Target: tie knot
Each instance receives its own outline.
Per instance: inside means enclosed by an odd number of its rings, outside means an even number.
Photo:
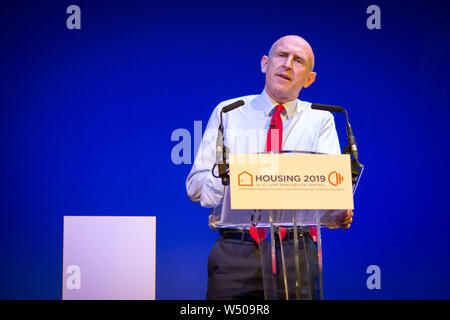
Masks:
[[[285,110],[285,107],[282,105],[278,105],[274,108],[276,108],[276,112],[281,113]]]
[[[275,114],[279,114],[277,115],[281,114],[286,115],[287,112],[284,106],[282,105],[278,105],[274,107],[269,114],[269,116],[273,116]]]
[[[284,110],[284,106],[281,104],[278,105],[274,108],[276,108],[278,112],[280,112]]]

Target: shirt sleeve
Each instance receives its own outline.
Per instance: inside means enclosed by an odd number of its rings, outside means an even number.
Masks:
[[[330,112],[326,112],[327,115],[322,122],[321,128],[319,133],[316,151],[321,153],[332,154],[341,154],[339,139],[336,131],[334,117]]]
[[[220,104],[214,110],[209,120],[197,153],[191,170],[186,180],[186,188],[189,198],[194,202],[200,202],[201,205],[208,208],[215,207],[221,204],[224,194],[225,187],[223,186],[220,178],[215,178],[212,174],[212,169],[216,161],[216,147],[217,133],[219,125],[219,116]],[[216,175],[218,174],[216,170]]]

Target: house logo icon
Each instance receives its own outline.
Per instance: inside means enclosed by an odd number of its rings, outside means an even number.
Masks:
[[[343,182],[344,178],[339,172],[335,171],[332,171],[328,176],[328,180],[331,185],[336,186],[340,185]]]
[[[253,175],[252,175],[246,171],[244,171],[238,175],[238,185],[241,186],[253,186]]]

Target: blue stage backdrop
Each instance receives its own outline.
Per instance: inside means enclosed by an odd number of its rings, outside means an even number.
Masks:
[[[206,291],[208,255],[217,235],[208,228],[208,210],[189,201],[185,189],[185,180],[191,164],[173,164],[171,150],[179,142],[170,140],[173,130],[183,128],[192,133],[192,149],[194,145],[194,121],[202,121],[203,130],[214,107],[222,100],[262,92],[265,77],[260,71],[260,60],[277,38],[287,34],[298,34],[307,39],[315,50],[317,79],[311,87],[302,91],[300,98],[307,101],[344,106],[348,109],[360,151],[360,158],[366,169],[355,198],[355,215],[351,230],[323,230],[325,299],[450,299],[449,226],[449,105],[449,7],[445,1],[246,1],[3,1],[0,10],[1,57],[0,64],[0,145],[1,149],[0,198],[0,299],[61,299],[63,215],[153,215],[157,217],[157,299],[204,299]],[[81,29],[68,30],[66,8],[74,3],[81,8]],[[374,3],[381,9],[381,29],[368,30],[366,9]],[[369,265],[378,265],[381,271],[381,289],[369,290],[366,284]],[[335,117],[342,148],[345,144],[345,117],[337,113]]]

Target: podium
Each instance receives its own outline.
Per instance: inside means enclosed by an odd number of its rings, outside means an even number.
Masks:
[[[350,155],[331,155],[284,151],[277,153],[247,154],[229,154],[229,164],[230,186],[226,187],[222,206],[212,213],[212,225],[218,228],[230,228],[251,231],[257,238],[257,244],[259,248],[265,300],[278,300],[323,299],[322,250],[321,227],[325,226],[330,227],[336,226],[336,217],[349,209],[353,209],[353,196],[354,190],[352,185]]]

